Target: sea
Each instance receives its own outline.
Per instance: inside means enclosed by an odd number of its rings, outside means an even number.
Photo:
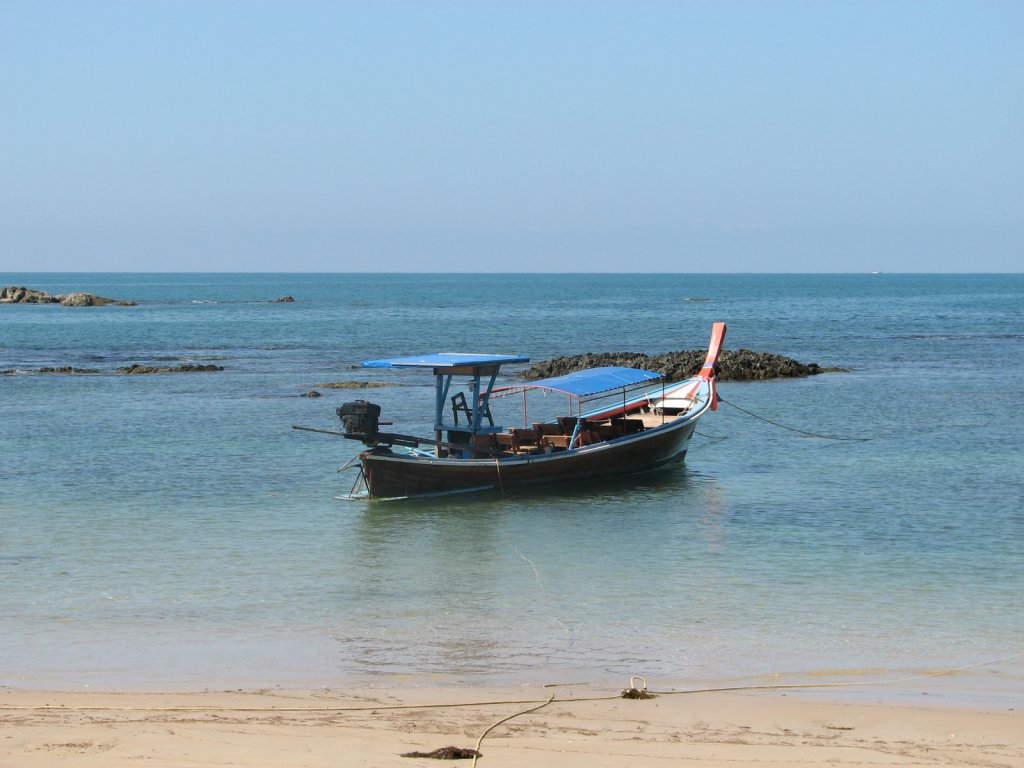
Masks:
[[[0,273],[0,283],[60,293],[80,291],[137,302],[136,306],[3,305],[0,316],[0,685],[46,689],[201,689],[413,685],[499,686],[573,682],[624,687],[637,675],[654,688],[757,684],[843,683],[864,696],[1014,707],[1024,700],[1024,274],[192,274]],[[582,352],[662,352],[706,347],[713,320],[727,322],[726,349],[751,349],[845,370],[806,378],[720,383],[721,406],[703,417],[684,462],[658,473],[526,491],[394,503],[346,499],[356,477],[343,467],[363,446],[338,436],[293,430],[293,425],[338,431],[337,407],[350,399],[371,399],[400,433],[431,435],[433,378],[420,370],[360,369],[360,360],[447,351],[528,355],[533,361]],[[217,365],[221,371],[126,375],[116,369],[131,365]],[[388,385],[354,390],[323,387],[336,381]],[[521,366],[503,369],[501,384],[518,382]],[[77,374],[39,372],[68,366],[97,372]]]

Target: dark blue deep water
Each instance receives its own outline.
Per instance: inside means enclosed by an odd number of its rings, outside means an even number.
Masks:
[[[0,281],[60,293],[80,290],[139,302],[133,307],[0,306],[0,377],[0,685],[77,686],[318,685],[407,678],[483,683],[649,679],[660,684],[743,679],[841,679],[912,674],[1004,659],[961,678],[975,696],[1021,686],[1024,609],[1024,275],[590,275],[0,274]],[[361,359],[436,351],[498,352],[544,357],[591,351],[663,351],[704,347],[714,319],[729,323],[726,347],[773,352],[850,371],[804,379],[722,384],[723,407],[703,419],[685,464],[657,475],[511,496],[383,504],[339,500],[353,476],[335,472],[360,446],[340,439],[290,430],[292,424],[336,428],[334,408],[354,393],[323,389],[319,399],[298,396],[327,382],[359,379],[404,385],[357,392],[378,402],[405,432],[429,432],[433,383],[418,372],[353,368]],[[216,363],[223,372],[134,376],[116,374],[118,365]],[[40,367],[70,365],[100,372],[76,376],[38,373]],[[861,440],[830,440],[772,426],[729,405],[806,432]]]

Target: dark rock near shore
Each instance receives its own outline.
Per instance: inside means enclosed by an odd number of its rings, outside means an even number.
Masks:
[[[271,303],[292,303],[296,300],[292,296],[288,295],[272,300]]]
[[[707,354],[705,350],[687,350],[650,356],[640,353],[606,353],[565,356],[533,364],[522,375],[524,379],[533,380],[561,375],[598,366],[618,366],[638,368],[662,373],[670,381],[684,380],[698,372]],[[817,363],[805,364],[777,354],[756,352],[745,349],[735,350],[723,350],[719,357],[719,368],[718,379],[722,381],[738,381],[761,380],[785,377],[804,377],[827,372],[842,372],[837,368],[822,368]]]
[[[96,369],[87,369],[70,366],[63,366],[61,367],[43,367],[36,369],[10,369],[0,370],[0,375],[11,375],[35,373],[42,374],[63,374],[67,375],[90,374],[98,374],[102,372]]]
[[[130,375],[143,374],[178,373],[204,372],[217,371],[223,371],[224,367],[211,364],[187,364],[176,366],[150,366],[135,364],[129,366],[117,368],[117,372]]]
[[[37,369],[37,373],[64,374],[96,374],[101,372],[96,369],[85,369],[72,366],[63,366],[61,367],[44,367]]]
[[[129,366],[116,368],[117,372],[123,374],[149,374],[223,371],[224,367],[215,365],[187,364],[176,366],[154,366],[133,364]],[[44,367],[29,370],[21,369],[14,369],[0,370],[1,375],[13,375],[25,373],[75,375],[88,375],[104,373],[105,372],[97,369],[88,369],[71,366],[63,366],[59,367]]]
[[[332,382],[322,383],[315,385],[320,388],[327,389],[358,389],[373,388],[393,386],[401,386],[395,383],[383,382],[355,381],[341,381],[339,382]]]
[[[321,393],[315,390],[311,390],[300,395],[301,397],[310,398],[316,398],[323,397]]]
[[[10,368],[0,372],[3,376],[13,376],[17,374],[96,374],[100,372],[92,368],[76,368],[73,366],[62,366],[59,368],[40,368],[29,370]]]
[[[76,292],[60,295],[52,295],[40,290],[31,289],[21,286],[8,286],[0,288],[0,303],[41,304],[58,304],[75,307],[112,305],[121,306],[135,306],[135,302],[102,297],[82,292]]]

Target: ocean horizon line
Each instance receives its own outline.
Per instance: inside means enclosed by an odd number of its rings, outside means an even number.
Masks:
[[[483,271],[377,271],[361,270],[339,271],[323,270],[301,271],[245,270],[169,270],[149,271],[73,270],[66,271],[54,270],[7,270],[0,273],[0,275],[226,275],[387,275],[516,276],[578,275],[585,276],[657,275],[676,276],[682,275],[709,276],[846,276],[854,275],[884,276],[968,276],[1023,275],[1024,271],[896,271],[875,270],[855,271],[728,271],[722,272],[706,271],[659,271],[639,272],[634,270],[612,271]]]

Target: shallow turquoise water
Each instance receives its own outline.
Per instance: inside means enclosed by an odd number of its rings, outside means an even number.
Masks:
[[[0,370],[72,365],[104,371],[96,376],[0,375],[0,616],[0,685],[322,685],[424,674],[440,680],[498,683],[564,679],[709,681],[784,673],[787,680],[830,670],[917,670],[955,667],[1020,654],[1024,624],[1024,275],[556,275],[0,275],[0,282],[57,291],[82,290],[141,302],[133,308],[0,307]],[[703,420],[685,465],[655,476],[509,496],[397,504],[337,501],[352,479],[334,472],[359,446],[335,438],[294,432],[290,424],[335,428],[334,408],[353,394],[326,390],[319,400],[297,396],[327,381],[381,379],[406,386],[363,391],[407,432],[428,432],[433,390],[416,372],[351,369],[362,358],[448,350],[530,354],[534,359],[585,351],[662,351],[705,346],[712,320],[729,322],[726,348],[753,348],[851,370],[809,379],[720,385],[726,404]],[[220,373],[129,377],[110,373],[118,364],[217,361]],[[1020,658],[987,669],[980,686],[1013,692],[1023,678]],[[824,440],[776,428],[730,407],[730,403],[799,430],[868,440]],[[288,293],[295,304],[267,303]]]

